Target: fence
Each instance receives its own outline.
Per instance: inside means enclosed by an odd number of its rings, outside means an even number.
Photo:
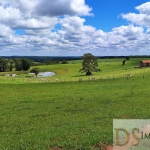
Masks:
[[[54,77],[48,78],[41,77],[43,78],[29,78],[13,77],[8,77],[8,76],[0,78],[0,82],[2,83],[4,82],[8,83],[12,82],[15,83],[13,82],[22,83],[32,83],[49,82],[56,82],[54,83],[59,82],[78,82],[76,81],[80,82],[89,81],[87,82],[94,81],[95,81],[113,80],[114,81],[120,79],[128,80],[135,79],[145,79],[149,77],[150,77],[150,74],[149,73],[145,73],[137,74],[135,72],[134,76],[133,74],[128,74],[112,76],[98,76],[94,77],[94,76],[83,77],[77,78],[78,77],[66,78],[58,78]]]

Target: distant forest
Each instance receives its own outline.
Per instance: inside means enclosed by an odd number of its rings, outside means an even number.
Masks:
[[[65,61],[74,60],[80,60],[81,58],[81,56],[0,56],[2,58],[12,59],[19,58],[27,58],[33,61],[37,62],[41,62],[41,63],[49,61],[60,61],[67,60]],[[97,56],[97,58],[102,59],[108,59],[123,58],[150,58],[150,55],[135,55],[131,56]]]

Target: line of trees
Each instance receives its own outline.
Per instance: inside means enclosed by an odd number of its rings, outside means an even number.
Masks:
[[[0,72],[13,71],[13,67],[16,71],[28,71],[26,70],[30,69],[31,64],[31,60],[30,60],[26,58],[20,58],[10,59],[0,58]]]
[[[26,58],[18,59],[17,57],[15,60],[14,58],[15,67],[16,71],[22,71],[20,70],[27,71],[29,69],[30,69],[31,64],[31,60],[30,60]]]
[[[68,61],[65,59],[61,60],[55,59],[57,60],[53,59],[48,59],[50,60],[46,60],[45,59],[44,64],[48,65],[61,64],[68,64]]]

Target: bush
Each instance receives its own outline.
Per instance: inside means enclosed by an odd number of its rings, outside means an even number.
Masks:
[[[34,68],[30,70],[31,73],[35,73],[35,74],[37,78],[38,73],[40,72],[39,68]]]

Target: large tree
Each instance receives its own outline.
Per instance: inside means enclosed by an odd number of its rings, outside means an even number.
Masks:
[[[0,58],[0,72],[10,71],[8,69],[8,60],[4,59],[5,58]]]
[[[29,69],[30,69],[31,63],[32,62],[28,59],[24,58],[21,59],[23,70],[26,71]]]
[[[17,58],[13,61],[15,61],[15,65],[16,71],[22,71],[20,70],[27,71],[29,68],[30,70],[31,62],[29,59],[25,58],[19,59]]]
[[[24,69],[23,68],[22,64],[21,59],[16,58],[15,61],[14,59],[16,71],[20,71]]]
[[[8,61],[9,67],[9,71],[13,71],[14,61],[15,60],[9,59]]]
[[[98,67],[97,57],[96,57],[90,53],[87,53],[83,55],[82,58],[83,62],[82,60],[82,69],[79,70],[79,72],[85,72],[87,76],[88,75],[91,75],[93,71],[94,72],[95,72],[99,70],[97,67]]]

